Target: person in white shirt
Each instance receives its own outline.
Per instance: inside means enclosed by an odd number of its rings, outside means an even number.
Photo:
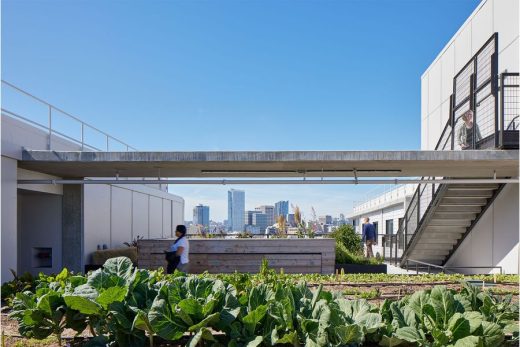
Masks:
[[[185,238],[187,230],[185,225],[177,225],[175,233],[177,237],[175,241],[170,247],[170,252],[175,252],[174,260],[168,262],[167,273],[173,273],[175,269],[188,274],[189,255],[189,243],[186,237]]]

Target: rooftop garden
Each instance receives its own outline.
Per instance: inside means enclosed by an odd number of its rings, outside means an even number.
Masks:
[[[494,285],[490,288],[470,285],[462,275],[295,275],[274,272],[265,261],[258,274],[217,274],[187,275],[180,273],[165,275],[161,270],[152,271],[135,268],[129,259],[121,257],[108,260],[102,268],[85,275],[77,275],[65,270],[55,276],[41,275],[37,278],[20,278],[2,286],[2,297],[5,301],[2,326],[17,326],[18,334],[2,334],[12,344],[43,346],[71,345],[84,346],[268,346],[275,345],[310,346],[487,346],[518,345],[518,275],[471,276]],[[384,293],[389,288],[401,288],[392,296]]]

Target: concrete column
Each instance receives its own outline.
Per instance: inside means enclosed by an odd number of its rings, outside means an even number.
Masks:
[[[63,185],[62,233],[62,266],[76,272],[84,272],[84,261],[83,257],[84,249],[84,185]]]
[[[17,209],[17,161],[2,155],[1,160],[1,243],[1,275],[0,282],[3,283],[13,279],[10,268],[18,272],[18,229],[17,224],[18,220]]]

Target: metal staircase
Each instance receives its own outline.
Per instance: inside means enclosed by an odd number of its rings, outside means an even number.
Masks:
[[[401,260],[401,265],[405,265],[408,259],[438,265],[444,265],[451,256],[457,249],[501,191],[504,185],[494,184],[456,184],[452,185],[441,185],[434,195],[431,202],[427,208],[417,229],[411,235],[407,235],[409,241]]]
[[[432,184],[426,180],[442,180],[448,178],[436,177],[423,177],[424,183],[419,184],[407,207],[404,217],[400,222],[398,232],[385,240],[384,247],[388,247],[391,260],[403,267],[410,265],[413,269],[435,268],[444,271],[446,263],[459,247],[503,189],[504,184],[489,183],[483,184]],[[434,150],[462,150],[457,137],[458,131],[464,124],[461,116],[469,110],[473,111],[473,124],[481,135],[477,138],[474,130],[468,149],[480,150],[491,149],[518,148],[519,141],[518,122],[520,111],[520,77],[518,73],[506,73],[498,74],[498,35],[494,34],[454,78],[454,91],[450,99],[450,112],[449,119]]]

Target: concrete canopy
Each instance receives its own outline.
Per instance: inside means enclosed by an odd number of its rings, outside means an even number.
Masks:
[[[230,177],[260,177],[264,178],[285,177],[378,177],[419,177],[424,176],[462,178],[490,178],[496,173],[496,177],[519,177],[519,150],[426,151],[254,151],[202,152],[96,152],[24,150],[19,167],[65,178],[102,177],[173,177],[199,178]]]

